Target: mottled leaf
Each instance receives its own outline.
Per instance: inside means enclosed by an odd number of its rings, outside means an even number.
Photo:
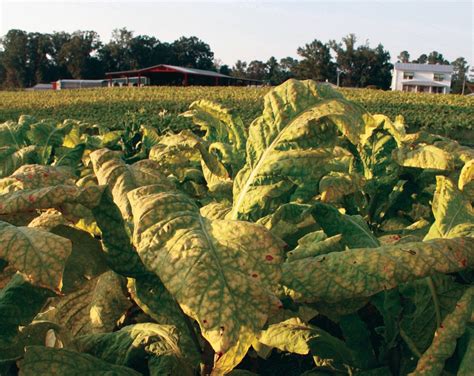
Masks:
[[[307,302],[324,301],[335,302],[350,298],[367,297],[383,290],[388,290],[400,284],[437,273],[450,273],[462,270],[474,264],[474,238],[457,238],[453,239],[441,239],[375,248],[355,249],[283,263],[283,284],[293,290],[293,298],[298,301]]]
[[[67,239],[62,237],[40,229],[25,227],[17,227],[4,222],[0,221],[0,258],[6,260],[11,266],[27,275],[30,282],[38,286],[48,288],[54,291],[60,291],[62,287],[62,279],[66,261],[71,252],[72,248],[71,242]]]
[[[67,328],[74,336],[95,333],[100,333],[112,331],[116,325],[117,321],[130,306],[130,301],[125,297],[124,281],[120,276],[111,271],[104,273],[98,277],[84,284],[81,289],[73,292],[52,302],[50,306],[54,308],[52,320]]]
[[[454,168],[454,160],[452,155],[437,147],[432,145],[426,145],[420,144],[412,148],[409,146],[403,146],[394,151],[392,155],[395,161],[400,165],[406,167],[412,167],[426,169],[430,169],[446,171],[453,170]]]
[[[57,349],[40,346],[31,346],[26,348],[26,352],[23,360],[19,362],[19,375],[24,376],[53,375],[82,376],[86,375],[97,376],[111,375],[118,376],[140,376],[141,374],[127,367],[113,365],[88,354],[81,354],[74,351],[63,349]]]
[[[179,335],[178,344],[181,350],[181,353],[193,363],[196,364],[200,361],[200,347],[197,342],[193,328],[188,324],[187,319],[179,306],[173,297],[164,286],[157,276],[152,275],[146,278],[134,279],[129,280],[129,290],[132,298],[142,310],[160,324],[172,325],[178,329]]]
[[[131,220],[131,211],[130,204],[127,197],[127,193],[138,187],[152,184],[160,184],[171,189],[172,185],[160,171],[160,165],[156,162],[149,160],[145,160],[137,162],[132,165],[127,165],[122,159],[120,153],[105,149],[100,149],[91,153],[90,156],[99,184],[104,185],[108,185],[113,195],[114,201],[119,208],[125,220]]]
[[[280,304],[272,290],[280,277],[281,243],[261,226],[244,222],[221,220],[212,221],[199,215],[199,208],[183,194],[168,192],[160,193],[153,187],[144,187],[131,192],[129,198],[132,205],[134,221],[134,243],[147,268],[156,273],[187,314],[197,320],[205,337],[217,353],[225,353],[234,346],[242,342],[243,337],[250,337],[258,332],[264,324],[270,312]]]
[[[329,163],[333,158],[332,151],[336,143],[338,130],[352,142],[357,143],[364,130],[363,112],[360,108],[347,102],[336,92],[324,85],[319,85],[312,81],[304,81],[288,80],[265,95],[263,115],[253,122],[249,129],[249,137],[247,143],[247,162],[236,178],[234,184],[234,205],[230,218],[235,219],[249,219],[256,220],[268,214],[278,206],[294,198],[309,199],[317,193],[317,186],[320,178],[328,172]]]
[[[436,331],[431,345],[418,361],[416,369],[411,375],[440,375],[444,367],[444,363],[453,353],[455,349],[457,340],[465,331],[467,322],[470,320],[473,310],[474,287],[470,287],[465,292],[456,305],[453,311],[445,317],[441,325]]]

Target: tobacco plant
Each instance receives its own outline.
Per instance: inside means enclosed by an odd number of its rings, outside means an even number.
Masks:
[[[382,115],[372,115],[323,83],[290,80],[267,93],[262,114],[247,127],[235,111],[206,100],[194,102],[183,116],[193,120],[197,133],[187,130],[163,135],[147,125],[112,131],[68,120],[59,125],[26,117],[0,125],[0,360],[0,373],[7,375],[207,375],[333,375],[468,375],[473,370],[474,228],[474,150],[449,139],[422,131],[408,135],[402,116],[392,120]]]

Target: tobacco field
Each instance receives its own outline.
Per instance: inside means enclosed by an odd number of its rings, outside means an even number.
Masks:
[[[263,112],[263,96],[271,89],[267,87],[145,87],[143,88],[110,88],[30,92],[24,91],[0,92],[0,122],[16,119],[25,114],[34,116],[39,119],[51,118],[61,122],[65,119],[70,118],[93,124],[119,128],[134,122],[145,123],[164,132],[171,130],[175,132],[192,126],[192,122],[179,116],[193,101],[205,99],[211,100],[235,111],[247,125]],[[370,113],[381,113],[392,118],[403,115],[410,132],[423,130],[464,141],[474,139],[473,119],[474,115],[474,97],[455,95],[432,95],[364,89],[339,88],[340,92],[348,99],[362,106]]]
[[[152,97],[122,102],[131,121],[124,121],[122,103],[115,99],[106,113],[81,91],[60,94],[69,100],[67,109],[48,119],[49,104],[36,112],[32,93],[29,110],[15,104],[0,124],[0,375],[235,375],[375,376],[390,375],[472,375],[474,368],[474,150],[427,125],[410,123],[410,116],[398,116],[409,103],[390,106],[390,113],[379,114],[378,92],[366,100],[313,81],[290,80],[270,90],[246,88],[247,98],[228,88],[218,89],[213,98],[182,98],[173,110],[162,108],[162,125],[145,121],[157,105]],[[472,107],[462,104],[459,114],[466,129],[473,129]],[[443,117],[443,110],[415,112],[434,123]],[[106,122],[78,116],[96,110],[103,116],[116,116]],[[435,95],[425,101],[448,101]],[[90,90],[90,97],[105,92]]]

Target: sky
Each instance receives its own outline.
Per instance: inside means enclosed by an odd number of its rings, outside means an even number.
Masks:
[[[0,36],[12,28],[35,32],[90,30],[97,31],[104,42],[109,41],[113,29],[124,27],[138,34],[144,34],[157,37],[160,41],[171,42],[181,36],[197,36],[211,46],[216,58],[231,66],[239,59],[246,61],[257,60],[266,61],[271,55],[279,59],[287,56],[298,57],[296,49],[316,39],[326,42],[331,39],[339,40],[350,32],[356,34],[359,44],[368,41],[373,48],[380,42],[390,52],[393,62],[401,50],[407,50],[413,59],[424,53],[436,50],[451,61],[462,55],[473,65],[474,61],[474,1],[430,1],[426,0],[410,1],[401,0],[395,1],[346,1],[235,1],[133,1],[42,1],[0,0]]]

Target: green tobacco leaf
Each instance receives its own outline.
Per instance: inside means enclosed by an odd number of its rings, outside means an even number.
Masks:
[[[52,321],[56,322],[69,329],[74,336],[95,333],[100,333],[112,331],[116,325],[117,321],[130,306],[130,302],[125,295],[125,281],[118,275],[111,271],[104,273],[98,277],[84,284],[81,289],[71,293],[52,302],[50,307],[54,307]]]
[[[434,195],[432,207],[433,213],[435,220],[428,233],[425,238],[425,240],[436,238],[451,238],[463,236],[470,236],[474,235],[474,211],[470,202],[463,197],[462,193],[458,190],[453,182],[444,176],[437,176],[437,180],[436,191]]]
[[[412,167],[426,169],[432,169],[436,170],[449,171],[454,169],[454,160],[451,154],[443,150],[432,145],[421,145],[414,146],[413,150],[410,146],[404,146],[399,148],[393,152],[393,159],[400,165],[406,167]]]
[[[64,271],[62,292],[67,294],[80,288],[83,284],[108,270],[107,264],[99,241],[93,237],[87,232],[63,225],[53,227],[50,231],[54,234],[70,240],[72,244],[72,250],[71,254],[67,260]]]
[[[433,342],[419,360],[415,371],[409,375],[441,375],[445,361],[453,354],[456,347],[456,341],[465,331],[467,322],[470,320],[473,311],[474,295],[474,287],[469,287],[462,296],[451,313],[447,315],[443,321],[441,326],[437,329],[433,338]]]
[[[456,238],[454,239],[437,239],[424,242],[418,242],[374,248],[356,249],[288,262],[283,263],[283,284],[293,290],[293,299],[302,302],[312,302],[321,301],[336,302],[346,299],[368,297],[380,291],[391,289],[399,284],[438,273],[450,273],[462,270],[474,264],[474,238]]]
[[[298,318],[291,318],[277,324],[270,325],[268,329],[262,331],[258,341],[268,346],[274,347],[280,350],[298,354],[305,355],[311,352],[312,354],[325,359],[331,359],[337,363],[350,363],[352,360],[352,354],[343,341],[334,337],[320,328],[305,323]]]
[[[338,129],[353,143],[358,143],[361,134],[365,131],[362,109],[344,100],[341,95],[325,85],[319,85],[312,81],[303,81],[289,80],[273,89],[265,96],[263,114],[253,122],[249,129],[249,137],[247,143],[247,162],[236,178],[234,184],[234,206],[230,218],[256,220],[268,214],[278,206],[293,199],[308,200],[317,193],[318,182],[331,168],[330,162],[334,157],[332,152],[337,140]]]
[[[167,188],[172,189],[172,185],[160,171],[160,166],[157,162],[149,160],[144,160],[137,162],[132,165],[127,165],[122,159],[120,153],[105,149],[93,151],[90,155],[96,177],[100,185],[108,185],[113,195],[114,201],[119,208],[125,220],[131,220],[132,214],[129,201],[126,194],[137,187],[153,184],[161,184]]]
[[[337,203],[346,195],[357,192],[361,189],[361,182],[359,177],[357,176],[339,172],[332,172],[322,178],[319,183],[319,191],[321,194],[321,201],[328,203]]]
[[[57,349],[40,346],[31,346],[26,348],[26,352],[23,360],[19,362],[19,375],[24,376],[53,375],[62,375],[81,376],[85,375],[98,376],[110,375],[119,376],[140,376],[141,374],[127,367],[113,365],[104,361],[87,354],[81,354],[74,351],[63,349]]]
[[[190,131],[185,130],[177,134],[170,134],[161,138],[159,144],[153,146],[150,152],[149,158],[157,162],[160,166],[160,171],[167,176],[172,175],[176,177],[179,182],[183,182],[189,170],[200,169],[202,155],[197,145],[202,142],[199,138]]]
[[[423,352],[428,348],[432,341],[434,333],[440,323],[453,309],[465,290],[464,286],[454,282],[452,277],[443,275],[434,275],[434,276],[402,285],[399,288],[400,293],[403,297],[403,314],[400,326],[417,347],[418,351]]]
[[[72,250],[72,246],[69,240],[43,230],[26,227],[17,227],[5,222],[0,221],[0,258],[7,261],[14,268],[27,275],[30,282],[38,286],[48,288],[54,291],[61,291],[63,274],[66,262]]]
[[[70,122],[66,121],[62,123],[58,123],[53,120],[44,120],[31,124],[27,136],[31,143],[40,146],[49,146],[58,147],[62,145],[65,137],[71,130],[73,126]]]
[[[298,241],[298,246],[293,250],[287,253],[288,262],[290,262],[308,257],[313,257],[333,252],[343,251],[344,247],[342,243],[342,235],[336,235],[327,239],[325,235],[322,240],[319,234],[324,233],[321,231],[316,232],[310,233],[303,237]]]
[[[463,337],[465,337],[467,342],[465,348],[464,355],[460,364],[459,367],[457,376],[469,376],[474,368],[474,328],[472,324],[472,319],[470,324],[468,324],[466,331]]]
[[[104,192],[98,205],[91,210],[93,214],[101,233],[101,240],[107,263],[112,270],[121,275],[134,278],[144,276],[150,273],[146,269],[132,244],[130,231],[123,218],[118,207],[113,201],[112,195],[108,187]]]
[[[73,171],[80,166],[81,160],[82,162],[82,157],[86,148],[86,144],[79,144],[72,148],[60,147],[55,149],[55,155],[54,166],[69,167]]]
[[[335,207],[325,204],[317,203],[313,205],[313,214],[316,220],[328,236],[332,236],[340,234],[342,235],[342,241],[344,245],[350,248],[369,248],[378,247],[380,244],[376,237],[371,232],[363,218],[359,216],[352,216],[341,214]]]
[[[186,365],[183,361],[178,345],[179,334],[174,326],[162,325],[151,323],[142,323],[125,327],[114,333],[93,334],[77,337],[72,343],[79,352],[83,353],[87,353],[103,360],[109,363],[129,367],[141,372],[145,371],[148,358],[153,358],[162,356],[167,357],[171,356],[176,358],[177,364],[181,360],[183,370],[186,369]]]
[[[358,149],[362,164],[365,178],[368,179],[380,178],[394,174],[397,170],[397,166],[392,157],[392,153],[397,147],[396,141],[392,136],[381,131],[375,131],[365,143],[358,146]]]
[[[133,279],[129,280],[129,289],[131,297],[142,310],[160,324],[172,325],[178,329],[179,335],[179,345],[182,354],[194,364],[199,363],[201,350],[199,345],[195,339],[194,329],[188,324],[187,319],[179,306],[175,300],[165,287],[158,277],[151,275],[147,278]]]
[[[211,220],[200,216],[198,207],[182,193],[157,192],[155,187],[151,186],[137,189],[128,195],[132,205],[134,221],[134,243],[146,267],[157,274],[165,286],[176,299],[186,314],[197,320],[205,337],[217,353],[223,354],[236,345],[249,347],[252,341],[252,336],[257,334],[266,321],[270,312],[281,304],[272,290],[280,278],[282,257],[281,242],[274,237],[263,227],[252,223],[223,220]],[[249,341],[247,346],[242,337]]]
[[[18,149],[27,144],[26,136],[26,132],[27,132],[32,121],[21,121],[21,117],[18,123],[12,121],[8,121],[0,124],[0,146],[12,146]]]
[[[231,144],[235,147],[236,151],[245,150],[246,138],[246,130],[241,118],[232,111],[216,103],[206,100],[194,101],[190,106],[190,110],[184,113],[182,116],[191,117],[194,123],[200,126],[202,131],[206,131],[204,139],[211,142],[221,142]]]
[[[370,332],[365,323],[357,314],[342,316],[338,323],[342,331],[342,332],[346,345],[351,351],[353,355],[354,363],[359,369],[369,369],[374,367],[377,365],[376,356],[371,341]]]
[[[40,162],[40,153],[42,152],[42,148],[32,145],[30,146],[26,146],[20,149],[18,149],[12,146],[4,146],[0,147],[0,177],[4,177],[9,175],[21,166],[27,164]]]
[[[204,139],[210,143],[210,150],[216,151],[220,154],[222,162],[232,166],[233,171],[238,171],[244,163],[247,134],[245,127],[240,117],[231,110],[225,108],[220,105],[207,100],[194,101],[190,106],[190,110],[184,113],[182,116],[191,117],[194,123],[200,126],[201,130],[206,131]]]
[[[64,344],[63,339],[67,339],[67,336],[63,334],[61,327],[54,323],[46,321],[33,321],[32,323],[26,326],[21,326],[19,332],[12,342],[4,344],[0,338],[0,363],[3,361],[14,361],[23,357],[25,351],[25,347],[35,345],[53,347],[62,347]]]
[[[48,298],[55,295],[50,290],[34,286],[27,281],[21,274],[15,274],[5,288],[0,291],[0,360],[4,359],[5,354],[3,353],[2,348],[8,348],[14,345],[13,340],[18,331],[19,326],[23,326],[28,325],[44,306]]]
[[[474,202],[474,159],[471,160],[466,162],[461,171],[458,182],[458,188],[468,197]]]
[[[309,205],[294,203],[282,204],[275,212],[274,212],[258,220],[257,223],[263,225],[275,235],[282,239],[292,247],[296,246],[297,243],[300,238],[308,233],[320,228],[319,227],[311,214],[311,206]]]

